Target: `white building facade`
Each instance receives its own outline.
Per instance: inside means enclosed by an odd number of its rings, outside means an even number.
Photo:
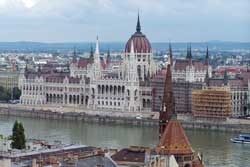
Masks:
[[[85,59],[83,58],[78,59],[74,57],[69,67],[69,73],[53,70],[53,67],[45,69],[40,67],[35,71],[31,71],[26,68],[24,73],[20,76],[19,81],[22,92],[20,100],[22,105],[42,105],[65,106],[70,106],[91,109],[102,109],[134,112],[143,111],[151,111],[152,91],[149,83],[152,76],[157,72],[158,68],[157,64],[154,61],[151,46],[145,35],[141,33],[140,21],[138,16],[136,31],[127,42],[124,53],[122,53],[123,61],[119,62],[112,62],[109,53],[107,56],[106,61],[102,59],[99,49],[99,41],[97,37],[95,52],[91,51],[90,57]]]

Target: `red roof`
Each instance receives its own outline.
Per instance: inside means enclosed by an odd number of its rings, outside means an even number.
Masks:
[[[215,72],[221,74],[222,76],[225,72],[226,71],[229,73],[234,73],[234,74],[243,72],[247,72],[247,68],[238,68],[240,67],[235,68],[231,67],[232,68],[226,68],[222,67],[224,68],[220,68],[215,71]]]
[[[175,63],[174,68],[176,70],[186,70],[186,68],[188,65],[188,60],[177,59]]]
[[[156,149],[157,152],[163,154],[174,155],[193,154],[194,151],[193,150],[185,133],[185,132],[182,127],[180,122],[177,120],[170,120],[166,127],[164,132],[160,140],[160,142]]]
[[[133,41],[134,47],[134,51],[138,53],[150,53],[151,51],[151,45],[149,41],[146,37],[145,35],[140,32],[135,32],[137,33],[134,33],[128,41],[125,48],[125,52],[129,53],[130,51],[130,49],[132,41]]]
[[[204,62],[198,61],[194,61],[192,62],[195,68],[195,70],[200,70],[198,71],[202,70],[206,70],[207,68],[207,66],[202,63]]]
[[[185,59],[177,59],[175,63],[174,68],[176,70],[186,70],[186,68],[189,64],[189,60]],[[195,70],[200,70],[198,71],[202,70],[206,70],[207,68],[207,66],[202,63],[204,62],[198,61],[192,61],[192,65],[194,66]]]
[[[80,58],[78,62],[78,67],[82,68],[86,68],[89,63],[90,65],[91,61],[88,59],[90,58]]]

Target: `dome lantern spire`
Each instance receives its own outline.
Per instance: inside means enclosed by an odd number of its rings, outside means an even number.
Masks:
[[[138,16],[136,30],[137,32],[141,32],[140,18],[139,13],[138,11]]]

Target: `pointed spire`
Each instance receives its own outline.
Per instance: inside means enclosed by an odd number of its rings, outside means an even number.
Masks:
[[[225,86],[228,85],[228,79],[229,81],[228,75],[226,69],[225,69],[223,82]]]
[[[206,85],[209,86],[209,73],[207,69],[206,73],[205,80]]]
[[[95,54],[99,55],[100,54],[99,49],[99,40],[97,35],[96,40],[96,45]]]
[[[111,62],[111,58],[110,51],[108,48],[107,55],[106,64],[109,64]]]
[[[137,32],[141,32],[141,28],[140,21],[139,10],[138,12],[138,16],[136,30]]]
[[[171,43],[169,43],[169,55],[171,67],[173,64],[173,57],[172,50]]]
[[[74,46],[73,53],[73,58],[72,62],[75,63],[77,62],[77,58],[75,57],[77,57],[76,48]]]
[[[90,50],[90,54],[89,59],[93,64],[94,60],[94,55],[93,46],[91,45]]]
[[[189,47],[187,45],[187,52],[186,59],[189,59]]]
[[[191,43],[190,46],[190,59],[192,59],[192,52]]]
[[[208,47],[207,45],[206,54],[205,61],[205,65],[207,65],[208,67],[209,63],[209,56]]]
[[[159,124],[159,137],[161,137],[164,131],[167,124],[173,115],[174,113],[174,100],[173,96],[172,81],[172,77],[171,66],[169,63],[167,66],[167,69],[165,81],[164,91],[162,104],[162,108],[160,113]]]

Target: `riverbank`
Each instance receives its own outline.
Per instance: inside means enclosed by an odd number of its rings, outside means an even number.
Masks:
[[[65,109],[60,111],[48,107],[46,108],[33,108],[25,106],[15,105],[0,105],[0,115],[8,116],[23,117],[33,118],[37,119],[60,120],[65,120],[87,122],[91,123],[114,124],[120,124],[140,126],[158,126],[158,113],[147,112],[139,113],[120,113],[113,111],[106,112],[106,111],[101,112],[101,111],[80,111],[70,110],[68,107],[66,113]],[[229,119],[225,121],[204,120],[200,120],[194,119],[189,116],[189,117],[178,116],[178,119],[181,121],[184,128],[193,129],[201,129],[216,130],[233,132],[250,133],[250,121],[248,120]]]

